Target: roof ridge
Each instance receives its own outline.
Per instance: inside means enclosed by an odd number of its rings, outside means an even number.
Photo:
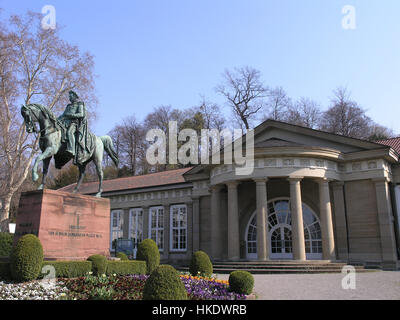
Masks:
[[[111,180],[115,181],[119,181],[125,179],[130,179],[140,177],[150,176],[163,173],[177,171],[182,170],[186,170],[188,171],[194,167],[185,167],[187,168],[182,168],[166,170],[157,172],[149,173],[138,175],[129,176],[110,179],[104,179],[103,182],[107,181],[111,181]],[[86,185],[87,185],[95,183],[98,183],[98,181],[87,181],[89,182],[84,182],[81,184]],[[70,184],[58,189],[59,190],[61,190],[67,188],[76,184],[77,182]]]

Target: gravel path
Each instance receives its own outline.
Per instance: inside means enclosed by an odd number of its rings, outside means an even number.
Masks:
[[[342,280],[345,275],[339,274],[296,274],[254,275],[255,281],[255,285],[254,292],[259,300],[360,300],[400,300],[400,271],[380,271],[374,272],[360,273],[356,274],[356,289],[342,289]],[[227,280],[230,276],[220,274],[217,279]]]

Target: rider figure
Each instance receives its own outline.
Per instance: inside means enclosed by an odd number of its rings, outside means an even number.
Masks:
[[[84,149],[86,145],[85,144],[85,139],[81,139],[82,137],[86,138],[87,134],[87,119],[85,107],[83,102],[79,101],[79,97],[72,89],[69,93],[69,99],[71,103],[67,105],[67,106],[63,114],[58,118],[65,126],[67,130],[67,151],[70,155],[74,157],[74,164],[78,164],[81,157],[80,147]],[[82,147],[81,143],[82,141],[84,145]]]

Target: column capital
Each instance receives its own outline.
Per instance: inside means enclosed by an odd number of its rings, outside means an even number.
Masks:
[[[331,183],[333,188],[342,188],[344,185],[344,181],[332,181],[332,183]]]
[[[217,192],[221,191],[224,186],[223,184],[215,184],[217,185],[212,185],[209,187],[209,191],[212,193],[213,192]]]
[[[253,180],[256,184],[261,183],[266,183],[268,181],[268,177],[263,177],[265,178],[253,178]]]
[[[331,183],[332,179],[329,179],[325,177],[320,177],[322,178],[317,178],[313,180],[319,184],[329,184],[330,181]]]
[[[375,184],[382,183],[388,183],[389,181],[390,180],[386,177],[378,177],[380,178],[375,178],[371,179]]]
[[[231,180],[233,181],[229,181],[224,184],[226,184],[228,188],[236,188],[240,183],[240,181],[236,180]]]
[[[304,177],[302,176],[290,176],[286,179],[291,183],[293,183],[300,182]]]

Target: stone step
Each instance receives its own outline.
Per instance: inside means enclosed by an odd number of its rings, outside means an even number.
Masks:
[[[242,260],[238,261],[213,261],[213,273],[230,273],[236,270],[243,270],[255,274],[278,274],[307,273],[341,273],[343,267],[347,265],[346,263],[340,261],[332,262],[326,260],[296,261],[285,260],[255,261],[246,261]],[[374,270],[364,268],[363,264],[352,264],[356,272],[370,272]],[[177,269],[179,270],[184,271],[189,271],[189,266],[182,266]]]
[[[329,265],[317,265],[319,266],[313,265],[232,265],[221,265],[217,264],[219,265],[213,265],[213,268],[222,268],[241,269],[245,268],[254,269],[294,269],[322,269],[320,270],[327,269],[342,269],[344,265],[337,265],[333,266]],[[356,270],[360,269],[364,269],[364,267],[362,266],[353,266]]]
[[[341,273],[341,269],[285,269],[249,269],[244,268],[239,270],[247,271],[253,274],[311,274],[332,273]],[[228,269],[218,268],[213,270],[213,273],[228,274],[238,269]],[[361,273],[369,272],[373,272],[376,270],[363,269],[359,269],[355,271]]]
[[[297,274],[302,273],[306,274],[329,273],[341,273],[341,268],[334,268],[312,269],[305,268],[301,269],[279,268],[244,268],[246,267],[240,268],[225,268],[220,267],[216,268],[213,268],[213,273],[222,274],[228,274],[234,271],[239,270],[247,271],[253,274]],[[356,269],[356,273],[373,272],[377,270],[365,269],[361,267]],[[189,267],[181,267],[177,270],[184,271],[189,271]]]

